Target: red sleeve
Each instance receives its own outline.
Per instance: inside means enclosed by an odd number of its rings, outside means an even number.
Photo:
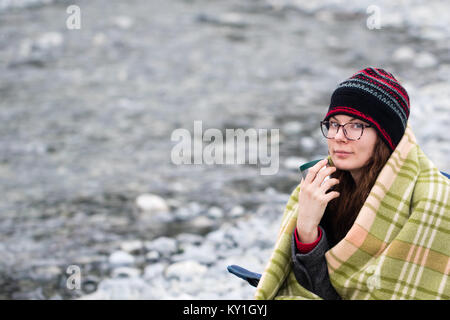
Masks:
[[[314,242],[310,243],[303,243],[299,241],[299,238],[297,233],[297,229],[295,227],[295,237],[296,245],[298,250],[301,254],[305,254],[309,252],[313,249],[314,249],[321,239],[322,237],[322,232],[320,228],[318,226],[318,233],[319,233],[318,237]]]

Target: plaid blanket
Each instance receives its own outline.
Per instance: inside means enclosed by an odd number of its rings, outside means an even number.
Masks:
[[[449,179],[443,176],[417,145],[416,140],[409,124],[404,136],[381,171],[354,224],[345,237],[325,254],[331,283],[343,299],[450,299],[450,289],[448,278],[450,267],[450,205],[449,201],[450,185]],[[292,270],[290,242],[296,223],[299,185],[290,196],[284,212],[278,238],[269,261],[263,273],[255,294],[255,299],[321,299],[318,296],[302,287],[297,281]]]

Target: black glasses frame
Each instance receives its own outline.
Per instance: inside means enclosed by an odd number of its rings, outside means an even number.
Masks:
[[[344,124],[338,124],[339,127],[338,128],[336,132],[336,136],[337,135],[341,127],[343,127],[344,136],[349,140],[354,141],[359,140],[362,136],[366,127],[372,127],[372,125],[366,125],[361,123],[362,127],[363,126],[360,137],[356,139],[349,138],[347,135],[347,131],[345,129],[345,125],[346,125],[352,122],[348,122]],[[327,124],[329,128],[329,121],[320,121],[320,125],[321,131],[324,137],[328,139],[335,139],[335,137],[331,138],[327,137],[327,136],[323,130],[323,126]]]

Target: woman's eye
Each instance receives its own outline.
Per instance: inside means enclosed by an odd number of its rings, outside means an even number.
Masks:
[[[337,128],[338,127],[338,123],[336,122],[330,122],[330,126],[334,128]]]
[[[352,126],[352,128],[356,129],[360,129],[364,126],[362,124],[358,123],[353,123]]]

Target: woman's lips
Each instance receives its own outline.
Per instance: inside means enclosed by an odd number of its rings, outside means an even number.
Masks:
[[[349,157],[352,153],[349,152],[335,151],[335,155],[340,158],[345,158]]]

